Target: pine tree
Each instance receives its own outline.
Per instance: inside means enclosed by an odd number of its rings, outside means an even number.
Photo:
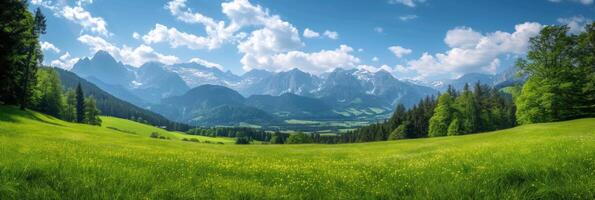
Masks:
[[[66,92],[65,99],[65,104],[64,102],[65,107],[62,116],[64,120],[71,122],[75,122],[77,118],[76,100],[76,94],[74,90],[69,90]]]
[[[36,72],[38,64],[41,63],[42,57],[41,51],[38,43],[34,43],[29,45],[27,58],[24,65],[23,75],[21,76],[20,99],[20,109],[23,110],[27,108],[30,101],[27,97],[31,96],[32,90],[32,86],[36,81]],[[32,40],[37,41],[40,35],[46,33],[46,21],[45,17],[39,8],[37,8],[34,18],[33,26],[31,30],[31,34]]]
[[[85,118],[85,99],[83,91],[79,82],[76,88],[76,122],[81,123],[83,123]]]
[[[101,125],[102,122],[100,118],[99,119],[100,112],[98,108],[97,110],[95,99],[91,96],[85,99],[84,119],[85,123],[93,125]]]

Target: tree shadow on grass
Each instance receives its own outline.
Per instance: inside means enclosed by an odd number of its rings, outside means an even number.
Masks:
[[[30,119],[44,123],[63,127],[64,125],[49,121],[41,118],[35,115],[30,111],[29,110],[23,111],[18,108],[14,106],[4,106],[0,105],[0,121],[11,122],[15,123],[20,122],[19,118],[26,118]],[[43,114],[48,118],[54,118],[54,117],[47,115]]]

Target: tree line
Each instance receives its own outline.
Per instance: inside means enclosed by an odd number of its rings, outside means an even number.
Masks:
[[[96,125],[100,125],[101,121],[98,117],[100,113],[93,97],[84,98],[80,84],[76,91],[63,91],[59,76],[54,70],[47,68],[40,68],[43,59],[43,55],[39,43],[39,36],[46,33],[46,18],[38,7],[33,14],[28,11],[26,1],[14,0],[8,0],[1,3],[2,11],[0,15],[0,61],[1,65],[0,72],[0,104],[17,105],[23,110],[30,108],[68,121]]]

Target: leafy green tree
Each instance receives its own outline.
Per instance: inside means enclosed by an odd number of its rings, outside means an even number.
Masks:
[[[453,105],[453,99],[449,93],[443,93],[439,98],[437,105],[435,109],[434,114],[429,121],[429,131],[428,135],[431,137],[445,136],[447,135],[448,127],[452,119]]]
[[[235,144],[250,144],[250,138],[248,137],[244,137],[245,136],[241,137],[237,137],[236,140]]]
[[[76,94],[74,90],[71,89],[66,92],[64,100],[65,100],[64,104],[64,108],[62,116],[64,120],[72,122],[75,122],[76,120],[76,116],[77,112],[76,107]]]
[[[463,126],[458,118],[459,117],[455,117],[451,122],[449,126],[448,127],[447,135],[449,136],[460,135],[464,133],[465,132]]]
[[[581,48],[577,39],[581,36],[569,35],[567,26],[547,26],[541,30],[539,35],[530,39],[530,47],[526,59],[518,59],[517,66],[525,72],[529,74],[530,78],[523,88],[516,102],[518,107],[517,114],[517,120],[522,124],[562,120],[574,118],[582,116],[589,106],[585,104],[584,97],[589,95],[583,93],[588,81],[588,70],[583,69],[591,69],[595,66],[581,66],[583,63],[587,65],[592,64],[593,51],[587,52]],[[581,35],[588,35],[592,30],[587,27],[587,32]],[[588,41],[583,48],[590,49]]]
[[[457,134],[465,134],[472,133],[478,131],[480,126],[479,122],[480,120],[478,104],[474,95],[469,89],[468,84],[465,84],[462,94],[457,97],[455,101],[455,106],[457,109],[459,118],[456,122],[461,124],[462,126],[457,125]]]
[[[37,83],[34,88],[36,98],[35,109],[41,112],[57,117],[61,118],[65,106],[63,98],[64,98],[59,76],[54,70],[48,68],[44,68],[37,71]]]
[[[84,103],[85,109],[84,108],[85,113],[84,122],[88,124],[100,126],[102,122],[100,118],[99,119],[100,112],[98,108],[97,110],[96,104],[96,100],[91,96],[85,99],[85,105]]]
[[[85,99],[83,91],[80,84],[79,82],[76,88],[76,122],[81,123],[83,123],[85,119]]]
[[[299,132],[298,133],[292,134],[287,138],[286,143],[289,144],[298,144],[313,143],[312,138],[311,138],[307,135],[305,133]]]

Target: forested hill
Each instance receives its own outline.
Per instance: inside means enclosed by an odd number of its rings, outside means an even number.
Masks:
[[[93,96],[97,101],[97,106],[102,115],[112,116],[127,119],[132,119],[150,124],[156,126],[166,126],[168,130],[177,130],[184,131],[189,129],[189,125],[178,123],[171,121],[164,117],[151,111],[138,107],[130,103],[117,98],[99,88],[95,85],[83,79],[71,72],[57,68],[52,68],[60,74],[61,83],[65,89],[75,89],[79,82],[86,96]]]

